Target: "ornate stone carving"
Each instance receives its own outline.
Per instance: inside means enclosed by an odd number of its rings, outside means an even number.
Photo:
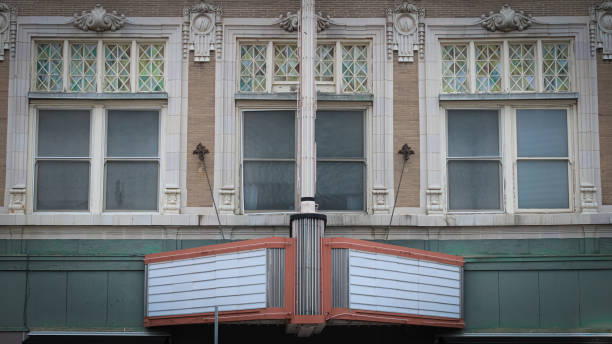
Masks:
[[[373,195],[374,202],[373,207],[374,214],[389,214],[389,207],[387,203],[388,194],[388,190],[383,187],[374,187],[372,191]]]
[[[99,4],[96,4],[94,8],[90,12],[82,11],[81,14],[75,13],[71,21],[74,25],[76,27],[84,31],[93,31],[97,32],[116,31],[122,28],[128,20],[123,14],[119,15],[116,11],[109,13]]]
[[[582,212],[596,212],[597,210],[596,190],[595,186],[591,185],[587,185],[583,184],[580,188],[581,194],[581,204]]]
[[[235,207],[234,201],[235,199],[235,191],[233,187],[222,187],[219,192],[220,199],[220,203],[219,208],[221,214],[230,214],[234,213]]]
[[[11,56],[14,56],[15,45],[16,41],[16,16],[14,8],[10,8],[5,4],[0,3],[0,61],[4,61],[4,50],[9,48],[11,52]]]
[[[490,11],[488,15],[484,14],[481,15],[481,20],[477,23],[487,30],[492,32],[499,31],[503,32],[518,31],[522,31],[528,28],[531,24],[535,22],[534,18],[531,15],[527,14],[523,11],[516,11],[507,4],[504,4],[499,12]]]
[[[427,206],[427,210],[428,214],[442,213],[442,190],[438,187],[433,187],[426,190]]]
[[[222,11],[220,7],[205,3],[203,0],[200,3],[190,8],[186,8],[184,12],[185,16],[184,32],[184,42],[186,46],[184,50],[184,55],[188,55],[188,51],[194,51],[194,61],[199,62],[205,62],[210,61],[210,51],[217,51],[217,57],[221,57],[222,45],[222,28],[221,21]]]
[[[168,214],[180,214],[180,188],[164,188],[164,192],[163,213]]]
[[[278,23],[281,28],[288,32],[296,32],[299,28],[299,17],[297,13],[288,12],[285,14],[281,14]],[[316,13],[317,25],[317,32],[321,32],[325,30],[330,27],[333,22],[329,15],[325,15],[321,12]]]
[[[591,15],[590,33],[591,35],[591,49],[592,55],[595,55],[597,49],[602,49],[603,57],[604,60],[612,60],[612,1],[603,1],[601,4],[593,6],[590,11]]]
[[[425,13],[425,10],[407,2],[403,2],[399,7],[387,9],[387,46],[388,58],[393,58],[393,51],[398,51],[398,58],[399,62],[414,62],[414,51],[419,51],[419,55],[422,59],[424,52],[424,25],[423,21]]]
[[[25,200],[26,192],[25,187],[21,186],[17,186],[19,187],[14,187],[9,190],[9,212],[12,214],[21,215],[25,214]]]

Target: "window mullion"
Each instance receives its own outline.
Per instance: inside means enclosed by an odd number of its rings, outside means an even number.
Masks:
[[[70,56],[70,51],[69,42],[68,40],[64,40],[63,45],[63,55],[62,84],[63,82],[62,88],[64,92],[66,92],[70,89],[69,86],[69,80]]]
[[[510,71],[509,50],[509,44],[507,40],[504,39],[502,49],[502,92],[510,92],[510,76],[509,69]]]
[[[342,68],[342,48],[341,43],[337,40],[335,47],[335,66],[334,75],[336,92],[337,94],[342,93],[342,76],[341,72]]]
[[[130,68],[130,88],[133,93],[137,92],[137,82],[138,74],[137,76],[138,64],[138,49],[137,44],[135,40],[133,40],[131,44]]]
[[[274,67],[274,50],[273,43],[274,42],[270,41],[267,43],[266,56],[266,92],[271,94],[272,90],[273,73]]]
[[[542,71],[543,60],[542,62],[543,56],[542,41],[538,39],[537,44],[536,57],[536,75],[537,73],[536,86],[537,92],[544,92],[543,69]]]
[[[469,84],[470,93],[476,93],[476,72],[475,51],[475,46],[474,41],[470,41],[469,44],[468,61],[469,59],[469,67],[468,71],[470,79],[470,86]]]
[[[92,112],[92,123],[91,134],[92,138],[91,143],[91,150],[90,193],[91,214],[100,214],[102,211],[103,197],[104,163],[105,129],[105,109],[100,104],[99,106],[95,106]]]
[[[96,68],[96,86],[97,92],[103,92],[103,84],[104,62],[104,52],[103,41],[99,40],[97,43]]]

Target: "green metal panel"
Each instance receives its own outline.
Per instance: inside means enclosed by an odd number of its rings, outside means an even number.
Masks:
[[[581,327],[585,327],[603,329],[612,329],[612,270],[592,270],[590,271],[579,271],[581,317],[580,321]]]
[[[23,327],[23,314],[25,294],[25,289],[26,273],[18,271],[0,271],[0,288],[3,292],[0,292],[0,330],[3,328],[8,328]]]
[[[121,271],[109,272],[108,279],[108,318],[107,325],[111,327],[142,327],[144,315],[143,309],[144,305],[144,272],[132,271],[121,272]]]
[[[577,271],[567,270],[563,271],[545,271],[539,272],[540,308],[540,313],[541,320],[540,327],[552,329],[571,329],[580,327],[580,314],[578,276]]]
[[[107,280],[107,272],[91,272],[85,271],[81,272],[68,272],[67,299],[67,327],[102,327],[106,325],[107,313],[107,295],[108,291]]]
[[[27,322],[28,327],[62,327],[66,325],[66,297],[67,289],[66,272],[30,272],[28,281],[29,291],[28,293]]]
[[[568,255],[584,253],[584,244],[582,239],[548,239],[544,240],[540,239],[529,239],[524,241],[528,242],[529,248],[528,253],[532,255],[545,255],[549,254],[560,255]]]
[[[181,246],[176,249],[184,249],[202,246],[205,246],[219,244],[223,243],[232,242],[232,240],[181,240],[179,245]]]
[[[78,247],[80,240],[24,240],[26,248],[28,254],[33,255],[74,255],[78,254]]]
[[[141,255],[166,251],[164,240],[144,239],[132,239],[128,240],[79,240],[79,254],[94,255],[111,255],[118,254]]]
[[[467,256],[472,256],[489,255],[493,254],[498,255],[510,255],[529,254],[529,246],[527,240],[439,240],[439,251],[445,253]]]
[[[500,327],[505,328],[539,328],[539,311],[538,272],[526,271],[503,271],[499,273],[499,291],[500,313]]]
[[[466,327],[470,329],[489,328],[499,328],[499,297],[498,293],[499,287],[498,272],[492,271],[478,271],[464,274],[464,297],[465,303],[464,308],[464,312]]]

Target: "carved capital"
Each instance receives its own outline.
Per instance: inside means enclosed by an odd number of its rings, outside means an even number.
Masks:
[[[12,57],[14,53],[16,41],[16,8],[9,8],[6,4],[0,3],[0,61],[4,61],[4,50],[10,49]]]
[[[528,28],[531,24],[535,22],[534,18],[531,15],[527,14],[523,11],[517,11],[513,9],[507,4],[504,4],[499,12],[489,12],[489,14],[481,14],[481,20],[477,23],[487,30],[493,32],[499,31],[503,32],[522,31]]]
[[[372,191],[373,197],[373,208],[374,214],[388,214],[389,212],[388,195],[389,193],[387,188],[381,187],[374,187]]]
[[[604,1],[600,4],[594,6],[590,9],[591,17],[590,31],[591,35],[591,49],[592,55],[595,55],[597,49],[602,49],[603,57],[604,60],[612,60],[612,1]]]
[[[581,200],[581,204],[582,212],[596,212],[598,206],[596,196],[596,190],[595,186],[591,185],[584,184],[580,186]]]
[[[168,214],[180,214],[180,188],[165,188],[163,198],[163,213]]]
[[[96,4],[94,8],[90,11],[82,11],[81,14],[75,13],[71,21],[74,26],[84,31],[93,31],[97,32],[116,31],[122,28],[127,23],[127,19],[124,14],[119,15],[116,11],[109,13],[99,4]]]
[[[210,61],[210,51],[217,51],[217,57],[221,57],[222,43],[222,27],[221,22],[222,8],[201,1],[200,3],[190,8],[185,9],[184,43],[186,46],[184,50],[186,55],[187,51],[194,51],[194,61],[199,62],[205,62]]]
[[[387,9],[387,46],[388,58],[393,58],[393,51],[398,51],[398,62],[414,62],[414,52],[419,50],[419,55],[422,59],[424,52],[424,22],[425,10],[407,2],[403,2],[399,7]]]
[[[9,192],[9,213],[17,215],[21,215],[25,214],[26,191],[24,186],[18,186],[10,189]]]
[[[442,190],[438,187],[431,187],[426,190],[427,211],[429,215],[430,214],[442,213]]]
[[[284,30],[288,32],[293,32],[298,31],[299,27],[299,22],[300,18],[298,13],[287,12],[286,14],[281,14],[278,21],[279,26]],[[321,32],[325,30],[330,27],[333,22],[329,15],[325,15],[321,12],[316,13],[317,27],[317,32]]]
[[[219,192],[220,203],[219,206],[219,210],[221,214],[233,214],[235,209],[235,189],[232,187],[222,187]]]

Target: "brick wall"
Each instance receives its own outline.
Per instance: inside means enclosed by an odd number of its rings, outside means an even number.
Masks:
[[[282,13],[289,11],[295,11],[299,8],[300,0],[209,0],[206,2],[221,6],[225,17],[277,17]],[[482,14],[489,11],[498,11],[508,0],[475,1],[471,0],[413,0],[414,5],[425,8],[427,17],[478,17]],[[128,16],[182,16],[183,8],[199,3],[199,0],[133,0],[129,1],[121,0],[104,0],[102,5],[108,10],[115,10]],[[384,17],[386,8],[395,7],[403,2],[400,0],[316,0],[317,11],[322,11],[334,17]],[[92,9],[99,0],[5,0],[10,7],[17,7],[19,15],[30,16],[35,15],[70,16],[75,12]],[[593,0],[567,0],[562,3],[551,0],[515,0],[510,3],[513,8],[523,10],[535,16],[551,15],[562,16],[588,16],[588,7],[600,2]]]
[[[607,205],[612,205],[612,90],[609,86],[612,82],[612,61],[603,61],[600,54],[597,55],[598,93],[599,125],[600,147],[600,160],[601,172],[602,194],[602,204]]]
[[[215,60],[211,55],[211,62],[199,63],[193,61],[193,53],[189,59],[188,125],[187,140],[187,207],[204,207],[213,205],[205,174],[196,155],[191,154],[200,141],[211,152],[206,157],[206,163],[211,185],[213,187],[213,174],[214,170],[213,159],[214,154],[215,106]]]
[[[393,142],[394,164],[394,188],[397,188],[403,163],[403,156],[397,153],[405,142],[414,150],[415,154],[410,156],[405,168],[398,200],[397,206],[402,207],[419,207],[420,203],[420,192],[419,188],[420,184],[420,169],[419,120],[418,79],[418,62],[410,63],[399,63],[395,55],[394,62],[394,137]]]
[[[8,95],[9,73],[10,55],[8,51],[5,51],[4,61],[0,62],[0,196],[0,206],[4,206],[4,198],[6,178],[6,160],[7,138],[7,128],[8,106]]]

